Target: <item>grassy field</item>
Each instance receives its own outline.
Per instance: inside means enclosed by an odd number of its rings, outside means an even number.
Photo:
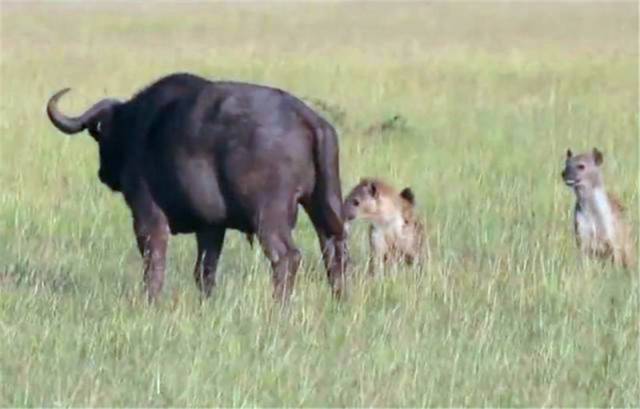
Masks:
[[[0,199],[0,406],[624,406],[639,406],[639,275],[579,260],[572,234],[573,193],[560,182],[565,150],[603,149],[608,187],[622,197],[638,232],[638,5],[633,3],[473,3],[181,4],[1,3]],[[221,282],[214,299],[201,305],[192,277],[196,240],[186,235],[171,239],[167,283],[159,306],[148,308],[140,294],[141,268],[125,203],[97,181],[97,147],[87,135],[67,137],[54,130],[43,112],[47,97],[67,85],[75,89],[61,105],[66,112],[78,112],[104,96],[125,98],[158,77],[173,71],[188,71],[209,77],[251,81],[282,87],[302,97],[325,101],[324,112],[340,132],[342,183],[346,191],[362,176],[380,176],[399,186],[412,186],[431,233],[432,259],[423,269],[400,269],[374,281],[363,278],[367,245],[364,225],[357,227],[350,243],[354,266],[349,300],[339,305],[332,301],[309,220],[301,215],[295,237],[305,258],[293,302],[285,314],[273,307],[268,263],[238,232],[229,234],[220,267]],[[389,132],[367,135],[364,130],[397,114],[404,120]]]

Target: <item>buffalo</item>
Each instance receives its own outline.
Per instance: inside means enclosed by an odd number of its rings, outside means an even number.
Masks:
[[[210,295],[216,284],[216,269],[227,229],[237,230],[257,238],[273,269],[273,297],[285,302],[290,298],[301,256],[292,238],[292,230],[296,224],[298,204],[303,206],[317,232],[329,282],[334,295],[339,297],[344,291],[347,259],[346,234],[344,230],[337,135],[332,125],[296,97],[280,89],[241,82],[213,81],[188,73],[175,73],[159,79],[126,101],[103,99],[75,118],[62,114],[57,107],[58,100],[71,89],[67,88],[54,94],[48,101],[47,114],[54,126],[64,134],[76,134],[86,130],[98,144],[100,161],[98,178],[112,190],[122,194],[131,212],[137,245],[144,262],[144,284],[150,301],[157,299],[164,283],[166,251],[170,234],[196,233],[197,255],[194,276],[198,287],[204,296]]]

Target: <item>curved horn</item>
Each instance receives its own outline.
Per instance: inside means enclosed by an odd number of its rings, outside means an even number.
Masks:
[[[111,109],[115,105],[120,104],[120,101],[113,99],[104,99],[96,103],[84,113],[77,117],[68,117],[61,113],[57,108],[57,103],[60,98],[70,90],[70,88],[65,88],[54,94],[49,100],[47,107],[47,113],[50,120],[58,130],[67,134],[74,134],[82,131],[87,128],[87,123],[93,119],[97,115],[107,109]]]

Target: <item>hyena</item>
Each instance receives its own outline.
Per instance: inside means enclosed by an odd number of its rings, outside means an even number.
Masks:
[[[378,179],[364,178],[354,187],[345,200],[344,209],[344,216],[347,226],[352,221],[359,218],[369,222],[370,258],[369,273],[375,274],[376,267],[381,264],[396,263],[403,260],[408,264],[412,264],[428,256],[428,246],[426,241],[424,225],[417,216],[415,210],[415,198],[412,190],[408,187],[399,192],[388,184]]]
[[[565,167],[562,173],[562,177],[566,185],[573,189],[577,198],[574,211],[574,227],[577,244],[584,254],[600,259],[613,261],[617,265],[629,268],[635,263],[635,257],[630,227],[624,220],[624,208],[618,199],[606,191],[602,169],[603,155],[596,147],[590,152],[574,155],[571,150],[567,150]]]

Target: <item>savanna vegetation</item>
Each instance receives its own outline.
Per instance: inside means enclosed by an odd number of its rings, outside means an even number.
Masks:
[[[572,233],[573,194],[559,178],[567,146],[579,152],[597,146],[604,152],[607,187],[622,197],[638,234],[638,3],[521,3],[458,2],[388,3],[2,3],[0,47],[0,406],[638,406],[639,386],[639,274],[580,259]],[[173,71],[187,71],[213,78],[249,81],[281,87],[311,102],[340,132],[343,191],[347,191],[363,176],[381,176],[398,187],[411,186],[430,232],[433,258],[423,267],[391,269],[386,276],[369,281],[364,273],[367,253],[366,227],[357,225],[350,240],[353,268],[350,296],[343,304],[332,301],[311,225],[302,213],[295,236],[304,258],[292,304],[282,313],[271,299],[270,267],[258,248],[251,248],[241,234],[229,233],[219,270],[220,284],[213,299],[201,304],[192,276],[195,253],[194,237],[180,236],[171,239],[167,281],[161,302],[150,308],[141,294],[141,267],[125,202],[98,182],[96,144],[85,134],[70,138],[54,130],[43,111],[49,95],[66,86],[74,87],[61,108],[73,114],[106,96],[125,98],[155,79]]]

